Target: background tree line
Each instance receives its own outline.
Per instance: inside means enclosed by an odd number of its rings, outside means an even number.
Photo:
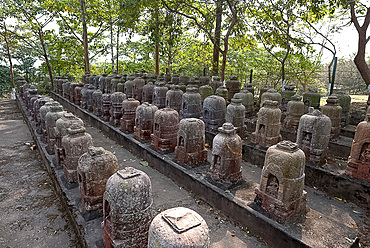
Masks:
[[[364,19],[365,36],[368,9],[356,2],[326,0],[322,1],[311,0],[307,1],[295,0],[291,1],[275,0],[257,1],[215,0],[51,0],[5,0],[0,3],[1,60],[3,65],[9,65],[10,61],[6,57],[8,45],[15,73],[24,75],[27,81],[44,84],[52,84],[54,75],[66,75],[78,81],[84,73],[96,74],[113,72],[128,73],[143,69],[152,73],[174,73],[191,76],[208,75],[217,75],[226,80],[232,75],[237,75],[242,82],[249,82],[253,69],[252,82],[255,86],[269,85],[279,89],[283,81],[294,84],[304,91],[310,87],[321,88],[324,94],[331,76],[332,64],[322,65],[321,60],[323,50],[328,50],[335,58],[337,50],[331,40],[332,35],[343,25],[359,20]],[[351,61],[343,59],[338,62],[338,72],[336,78],[338,86],[349,93],[365,93],[366,82]],[[5,75],[0,82],[1,95],[9,90],[9,80]],[[35,68],[36,61],[41,61],[41,67]],[[7,66],[0,69],[6,74]]]

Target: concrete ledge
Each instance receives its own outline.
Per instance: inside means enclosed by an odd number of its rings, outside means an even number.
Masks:
[[[187,166],[181,165],[173,161],[173,154],[163,154],[151,148],[149,142],[142,143],[134,138],[133,134],[128,134],[124,133],[117,127],[112,126],[108,123],[103,121],[91,113],[81,108],[55,93],[51,93],[53,98],[61,103],[65,109],[75,114],[93,126],[103,131],[109,137],[137,156],[147,161],[157,170],[173,180],[179,185],[183,186],[195,194],[220,210],[242,226],[247,227],[250,232],[261,237],[272,247],[316,247],[303,241],[302,238],[287,231],[287,227],[276,222],[254,209],[254,204],[245,202],[236,196],[236,188],[225,189],[209,180],[206,166],[202,166],[195,168]],[[255,147],[247,144],[243,146],[243,154],[247,151],[256,156],[264,159],[264,155],[265,149],[257,148],[258,152],[254,152]],[[329,186],[323,183],[331,174],[324,171],[320,177],[314,183],[322,181],[322,189]],[[309,167],[311,171],[305,172],[311,176],[321,172],[313,168]],[[361,192],[369,195],[369,185],[365,190],[360,188]],[[239,188],[249,188],[251,192],[251,186],[247,184],[243,184]],[[338,179],[334,176],[330,183]],[[368,206],[369,203],[363,203]]]

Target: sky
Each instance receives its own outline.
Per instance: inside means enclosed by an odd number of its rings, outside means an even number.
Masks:
[[[354,55],[357,51],[358,43],[358,34],[354,26],[352,24],[351,26],[343,28],[343,29],[340,33],[336,33],[331,40],[336,45],[337,53],[337,57],[340,58],[344,57],[346,58],[353,59]],[[321,61],[325,63],[330,62],[331,58],[332,60],[332,55],[330,52],[324,51],[323,56],[323,60]]]

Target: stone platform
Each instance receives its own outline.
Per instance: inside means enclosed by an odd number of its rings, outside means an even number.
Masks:
[[[181,165],[173,161],[173,153],[166,154],[160,153],[153,149],[148,142],[143,143],[135,139],[132,134],[127,134],[101,120],[86,110],[82,109],[60,96],[52,93],[52,97],[60,102],[66,110],[72,112],[100,130],[123,147],[147,162],[157,170],[170,178],[180,185],[186,188],[246,228],[250,232],[259,236],[272,247],[346,247],[350,245],[350,240],[357,236],[364,240],[364,244],[369,244],[369,220],[365,210],[351,203],[344,203],[343,199],[338,196],[334,199],[328,198],[326,194],[313,188],[305,187],[308,194],[308,206],[310,210],[304,219],[297,223],[278,223],[271,218],[254,203],[254,188],[258,185],[261,172],[261,168],[252,163],[243,163],[243,182],[231,188],[227,188],[212,181],[209,176],[207,164],[195,168]],[[307,177],[311,176],[307,173]]]

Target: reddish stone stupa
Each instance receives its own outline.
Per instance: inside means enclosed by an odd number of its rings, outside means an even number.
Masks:
[[[134,131],[135,121],[136,108],[140,105],[140,102],[139,101],[134,99],[135,98],[128,98],[122,102],[122,116],[120,119],[120,127],[122,131],[132,132]]]
[[[150,226],[148,238],[148,248],[169,247],[179,247],[188,248],[192,247],[201,248],[210,248],[210,242],[209,231],[206,221],[197,213],[190,209],[182,207],[178,207],[176,208],[168,209],[156,216],[153,220]]]
[[[64,175],[66,179],[70,182],[78,182],[77,177],[77,172],[78,160],[81,155],[88,151],[88,147],[93,145],[93,143],[91,135],[85,132],[85,127],[77,123],[73,123],[68,129],[68,134],[62,138],[62,145],[65,151],[64,164]]]
[[[179,115],[177,111],[169,108],[165,108],[159,110],[155,112],[154,117],[153,129],[153,133],[151,136],[152,141],[151,145],[158,150],[164,152],[170,151],[174,151],[177,143],[177,134],[179,127]]]
[[[141,140],[149,140],[151,139],[151,135],[153,132],[154,113],[158,110],[158,107],[154,105],[144,102],[144,103],[137,107],[136,110],[135,124],[134,129],[134,133],[135,137]]]
[[[236,134],[236,128],[230,123],[224,123],[222,127],[219,128],[219,134],[216,135],[213,140],[212,158],[211,167],[210,165],[211,176],[213,180],[218,181],[225,184],[231,184],[239,182],[242,178],[241,166],[242,156],[242,140],[239,135]]]
[[[108,179],[103,199],[103,241],[106,248],[140,248],[147,247],[148,241],[148,234],[151,218],[151,207],[153,202],[152,195],[152,191],[150,178],[143,172],[131,167],[128,167],[115,173]]]
[[[77,171],[78,175],[78,181],[81,195],[82,205],[83,211],[93,211],[98,210],[103,208],[103,195],[105,191],[106,187],[106,183],[113,174],[117,172],[118,168],[118,161],[115,155],[101,147],[90,146],[87,153],[85,153],[79,158],[78,163]]]
[[[179,124],[179,130],[177,134],[177,145],[175,149],[175,159],[180,162],[191,165],[196,165],[204,163],[207,159],[207,151],[205,148],[205,125],[203,121],[199,119],[195,118],[187,118],[181,120]]]
[[[267,150],[264,165],[262,172],[260,185],[256,190],[257,197],[256,202],[261,204],[264,209],[276,217],[281,220],[285,220],[291,217],[301,214],[305,214],[306,210],[306,192],[304,191],[305,167],[305,155],[303,151],[299,149],[298,145],[290,141],[286,140],[272,146]]]
[[[370,114],[367,113],[368,121],[364,121],[358,124],[352,144],[350,156],[348,160],[348,165],[346,171],[346,173],[354,177],[370,183]]]

